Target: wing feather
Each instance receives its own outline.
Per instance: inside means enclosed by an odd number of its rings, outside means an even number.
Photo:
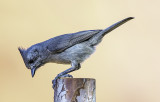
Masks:
[[[48,50],[52,53],[59,53],[74,45],[85,41],[89,39],[95,35],[96,34],[100,32],[101,31],[103,30],[88,30],[86,31],[82,31],[75,33],[61,35],[50,39],[46,41],[47,45],[47,50]]]

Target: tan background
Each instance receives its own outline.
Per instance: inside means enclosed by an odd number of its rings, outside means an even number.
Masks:
[[[48,39],[61,34],[74,32],[82,30],[99,29],[103,29],[120,20],[129,16],[134,16],[135,19],[118,28],[106,36],[101,44],[97,47],[97,51],[87,61],[82,64],[82,68],[80,70],[73,73],[74,77],[96,78],[97,82],[97,102],[160,102],[160,30],[159,26],[160,22],[160,11],[159,0],[0,0],[0,48],[1,46],[0,55],[0,102],[53,102],[53,93],[51,81],[60,72],[70,67],[70,65],[47,64],[38,70],[34,78],[31,77],[30,70],[26,69],[21,57],[17,49],[20,45],[26,48],[34,44]]]

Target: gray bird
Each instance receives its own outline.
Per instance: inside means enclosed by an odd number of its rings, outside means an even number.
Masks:
[[[80,69],[80,64],[94,52],[95,50],[96,45],[100,43],[101,42],[103,37],[108,33],[126,22],[132,19],[133,19],[133,17],[129,17],[127,18],[122,20],[118,22],[103,30],[90,30],[82,31],[74,33],[66,34],[58,36],[37,44],[33,45],[27,49],[24,49],[19,47],[18,49],[20,52],[22,57],[25,64],[28,69],[31,69],[31,73],[32,77],[34,77],[36,70],[42,66],[43,65],[50,62],[61,64],[71,64],[71,68],[68,69],[58,74],[52,82],[53,84],[53,88],[55,87],[57,79],[61,77],[72,77],[72,75],[67,74],[76,70]]]

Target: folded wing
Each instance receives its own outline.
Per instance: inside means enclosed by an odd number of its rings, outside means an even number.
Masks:
[[[85,41],[89,39],[98,33],[102,31],[103,30],[88,30],[84,31],[81,31],[76,33],[66,34],[52,38],[46,41],[47,45],[48,46],[46,46],[48,50],[52,53],[58,53],[62,52],[68,48],[74,45]]]

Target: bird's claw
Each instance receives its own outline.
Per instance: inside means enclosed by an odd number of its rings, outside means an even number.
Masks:
[[[73,76],[69,74],[64,74],[66,75],[61,76],[61,78],[67,78],[65,77],[73,78]]]
[[[56,79],[52,80],[53,87],[52,88],[54,89],[57,83],[57,79],[58,79],[66,77],[73,78],[73,76],[69,74],[61,75],[58,74],[55,78]]]

